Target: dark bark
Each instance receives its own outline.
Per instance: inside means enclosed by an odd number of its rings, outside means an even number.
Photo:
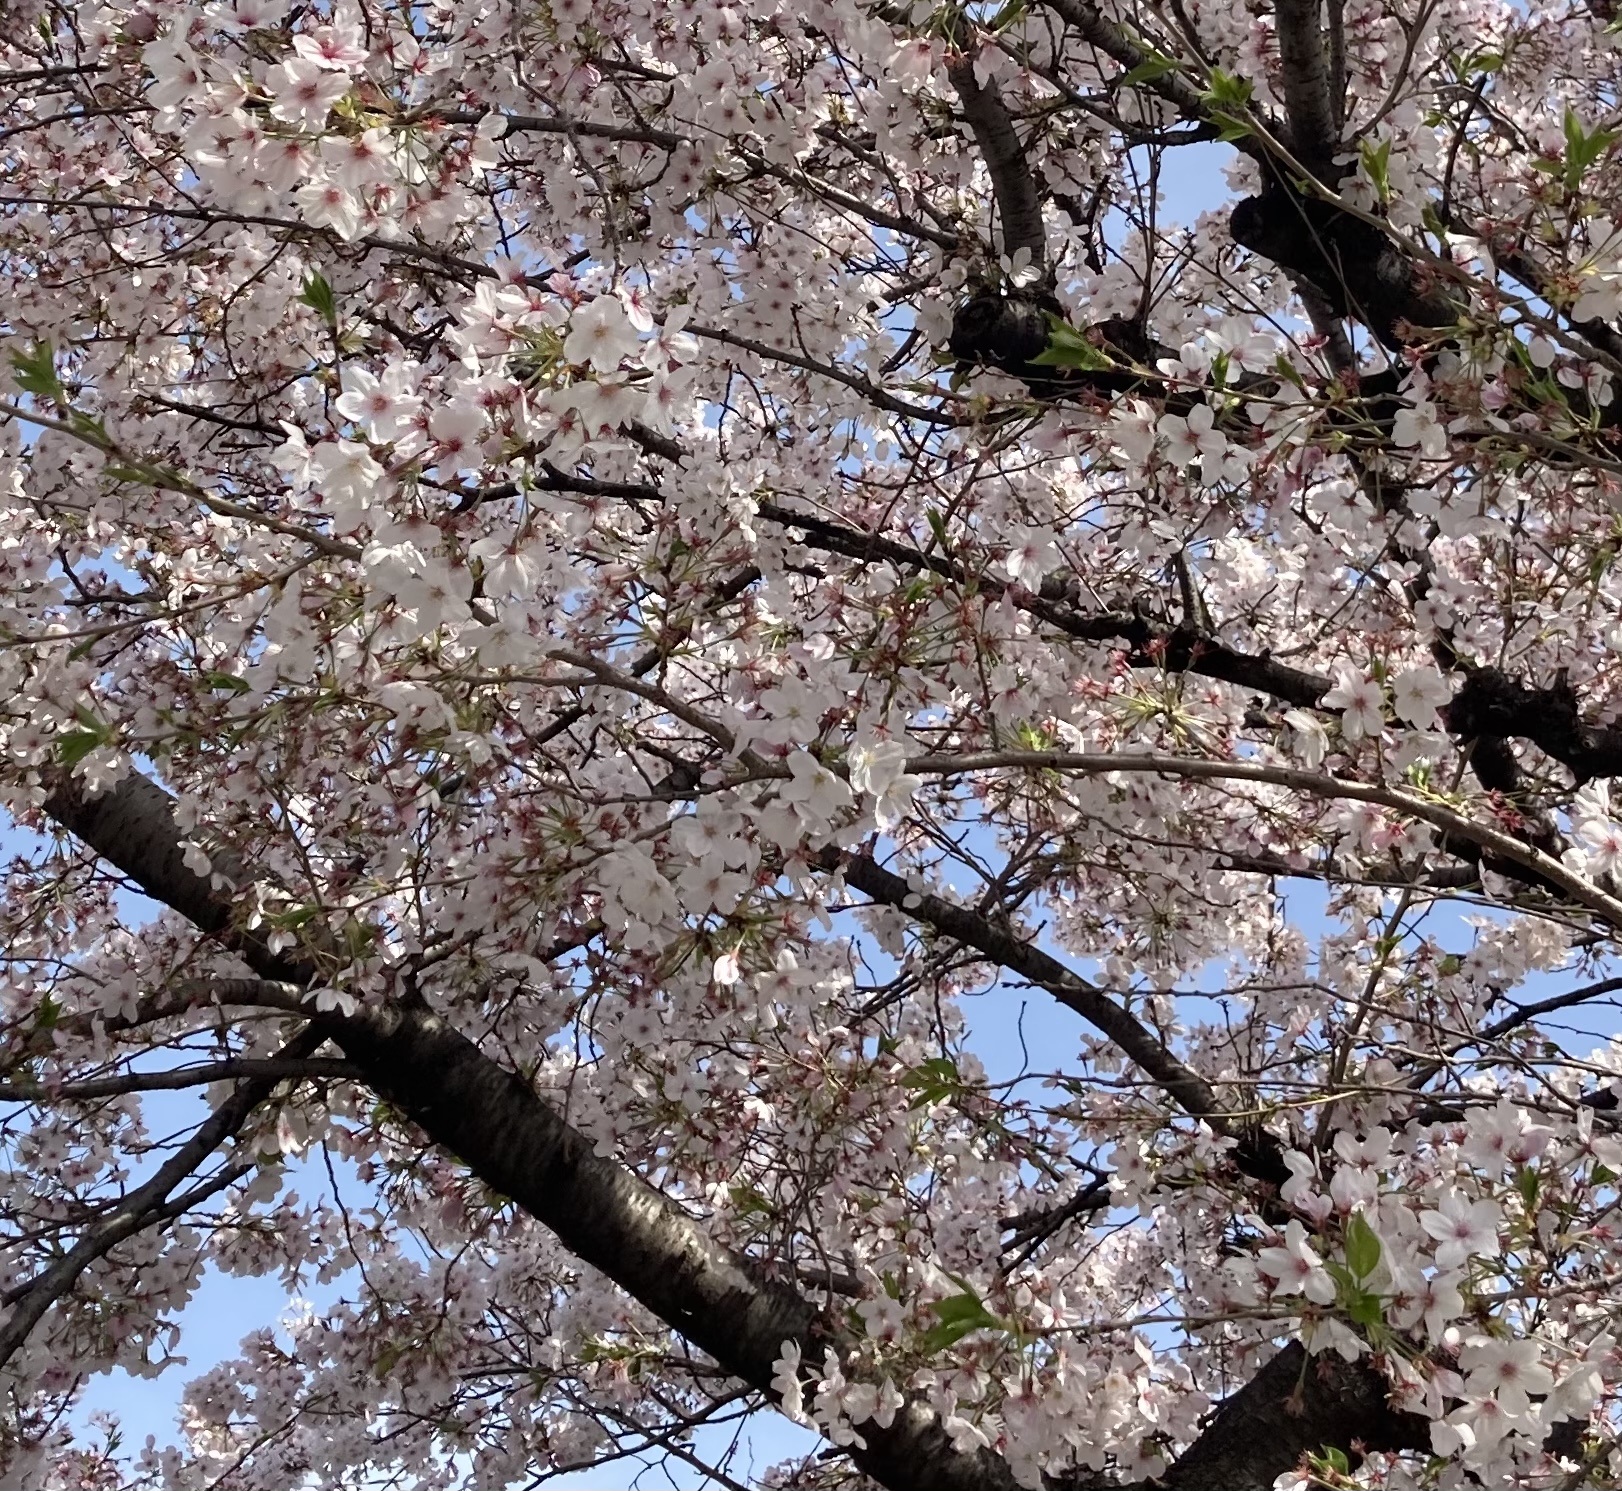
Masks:
[[[1277,35],[1283,78],[1283,91],[1291,144],[1297,158],[1318,176],[1330,172],[1337,141],[1336,115],[1327,63],[1322,0],[1278,0],[1275,7]]]
[[[983,86],[976,81],[973,56],[962,56],[949,64],[947,70],[990,176],[997,205],[1005,253],[1012,257],[1022,248],[1030,251],[1030,263],[1035,270],[1046,271],[1047,259],[1041,197],[1011,117],[994,79]]]
[[[809,1356],[822,1341],[839,1344],[841,1331],[792,1287],[769,1276],[764,1266],[717,1244],[678,1206],[608,1158],[532,1090],[419,1002],[365,1006],[351,1017],[316,1016],[310,1031],[332,1038],[375,1088],[478,1177],[550,1229],[568,1247],[739,1378],[765,1391],[784,1340],[796,1339]],[[1318,1361],[1296,1406],[1298,1346],[1292,1346],[1216,1412],[1209,1428],[1169,1472],[1168,1486],[1266,1487],[1308,1448],[1403,1447],[1411,1424],[1385,1407],[1385,1380],[1365,1364]],[[73,783],[57,783],[48,800],[50,815],[158,899],[228,942],[261,977],[280,985],[313,983],[314,965],[276,953],[235,927],[228,900],[185,866],[168,796],[156,785],[133,775],[104,797],[87,801]],[[1222,1125],[1211,1089],[1114,1003],[1045,954],[932,895],[907,911],[1053,990],[1114,1040],[1186,1109]],[[1005,1461],[990,1452],[957,1455],[930,1410],[913,1401],[888,1430],[861,1425],[868,1447],[849,1451],[860,1470],[891,1490],[1014,1491]],[[1244,1172],[1274,1185],[1284,1176],[1272,1135],[1243,1135],[1234,1157]],[[903,881],[865,859],[845,868],[849,881],[896,905],[911,894]]]
[[[1262,194],[1242,200],[1231,214],[1229,228],[1235,242],[1300,277],[1321,295],[1332,315],[1360,320],[1393,352],[1434,337],[1437,328],[1453,328],[1466,307],[1452,287],[1402,248],[1387,233],[1325,201],[1298,192],[1286,185],[1275,184]]]
[[[1271,1491],[1275,1480],[1298,1465],[1306,1454],[1320,1454],[1327,1446],[1341,1449],[1356,1466],[1365,1451],[1429,1451],[1429,1420],[1391,1408],[1388,1385],[1384,1375],[1363,1359],[1349,1364],[1333,1352],[1310,1357],[1298,1341],[1283,1349],[1217,1411],[1207,1429],[1160,1481],[1168,1491]]]
[[[1448,730],[1460,737],[1512,736],[1527,739],[1568,768],[1580,785],[1595,778],[1622,775],[1622,729],[1586,724],[1579,715],[1577,695],[1563,672],[1549,688],[1528,687],[1495,668],[1478,668],[1468,675],[1444,713]]]

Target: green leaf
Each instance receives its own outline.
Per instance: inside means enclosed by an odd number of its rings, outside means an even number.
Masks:
[[[65,402],[65,396],[55,366],[53,349],[49,341],[31,345],[26,351],[13,351],[8,358],[16,374],[16,381],[19,388],[38,397],[49,398],[57,402]]]
[[[152,485],[150,471],[133,465],[115,462],[104,466],[102,474],[111,480],[132,485]]]
[[[902,1086],[916,1090],[917,1095],[909,1106],[914,1110],[951,1097],[962,1091],[963,1083],[961,1072],[951,1059],[943,1056],[928,1059],[902,1077]]]
[[[1580,119],[1568,105],[1562,120],[1565,145],[1563,181],[1569,192],[1576,193],[1587,170],[1605,154],[1619,137],[1618,132],[1597,129],[1591,134],[1587,133]]]
[[[990,23],[989,28],[993,34],[998,33],[1017,23],[1026,13],[1026,0],[1007,0]]]
[[[1367,1278],[1379,1264],[1382,1253],[1382,1246],[1378,1236],[1360,1213],[1353,1213],[1345,1226],[1345,1250],[1347,1263],[1354,1275],[1359,1279]]]
[[[69,409],[66,414],[66,422],[74,433],[104,448],[111,444],[111,440],[101,419],[84,413],[75,409]]]
[[[741,1213],[770,1214],[773,1210],[772,1204],[762,1193],[749,1186],[740,1184],[730,1188],[730,1198],[735,1208]]]
[[[923,1334],[922,1344],[931,1352],[945,1349],[973,1332],[981,1330],[1008,1330],[1007,1324],[989,1312],[982,1301],[972,1290],[934,1303],[930,1307],[939,1323]]]
[[[1235,113],[1247,108],[1252,99],[1253,87],[1250,81],[1227,73],[1219,68],[1212,68],[1209,75],[1209,86],[1202,96],[1202,100],[1213,109],[1228,113]]]
[[[1141,61],[1120,78],[1120,84],[1127,87],[1154,82],[1177,70],[1177,63],[1171,58],[1150,49]]]
[[[1350,1462],[1345,1452],[1337,1446],[1325,1446],[1317,1458],[1328,1469],[1339,1475],[1349,1475],[1351,1469]]]
[[[265,917],[265,921],[278,929],[287,930],[295,930],[309,923],[319,915],[319,908],[312,905],[299,905]]]
[[[211,671],[203,674],[203,681],[212,690],[224,690],[237,694],[251,692],[251,686],[245,679],[223,672]]]
[[[1229,143],[1240,141],[1251,137],[1255,132],[1249,120],[1244,117],[1217,110],[1211,110],[1210,119],[1217,127],[1216,139],[1220,142]]]
[[[301,294],[296,299],[313,308],[329,327],[336,327],[338,318],[335,296],[330,284],[320,273],[312,271],[305,280]]]
[[[1522,1166],[1516,1171],[1515,1184],[1529,1214],[1536,1211],[1540,1187],[1540,1176],[1536,1170],[1528,1166]]]
[[[1091,371],[1111,370],[1115,365],[1108,356],[1095,346],[1076,328],[1062,318],[1050,312],[1047,316],[1050,334],[1047,346],[1042,353],[1030,360],[1035,365]]]
[[[1353,1322],[1367,1329],[1372,1329],[1384,1323],[1383,1303],[1378,1295],[1367,1291],[1358,1291],[1350,1296],[1344,1303],[1345,1312]]]
[[[60,759],[67,766],[75,766],[97,748],[110,743],[115,738],[112,728],[98,717],[87,705],[77,705],[74,712],[79,728],[60,732],[56,738],[57,752]]]
[[[97,731],[78,729],[60,733],[56,739],[57,756],[63,765],[73,767],[83,761],[90,753],[103,744],[103,735]]]
[[[1304,390],[1306,386],[1302,375],[1281,352],[1276,356],[1273,370],[1276,375],[1299,390]]]
[[[1360,144],[1360,158],[1363,169],[1376,191],[1382,204],[1390,202],[1389,164],[1393,141],[1388,137],[1375,147],[1365,140]]]

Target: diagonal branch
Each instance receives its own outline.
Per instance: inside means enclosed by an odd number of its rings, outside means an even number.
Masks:
[[[1020,249],[1028,249],[1032,267],[1045,271],[1047,260],[1040,193],[1010,115],[994,78],[982,86],[977,80],[973,55],[961,55],[948,62],[947,70],[990,176],[1001,224],[1004,252],[1012,258]]]
[[[1349,1363],[1332,1354],[1310,1359],[1299,1342],[1292,1342],[1217,1410],[1206,1429],[1160,1479],[1125,1491],[1267,1491],[1308,1452],[1335,1445],[1343,1449],[1420,1450],[1430,1447],[1428,1420],[1389,1408],[1389,1381],[1365,1361]],[[843,864],[844,879],[879,903],[895,907],[1044,988],[1115,1042],[1187,1112],[1203,1119],[1218,1135],[1235,1136],[1209,1084],[1184,1064],[1150,1030],[1052,956],[996,926],[988,917],[922,892],[861,854]],[[1231,1155],[1242,1173],[1276,1187],[1289,1178],[1278,1139],[1265,1131],[1242,1134]],[[1100,1484],[1091,1474],[1061,1478],[1057,1491],[1085,1491]],[[1095,1185],[1082,1193],[1081,1207],[1094,1206]],[[1040,1224],[1037,1218],[1021,1218],[1013,1222]]]
[[[758,1262],[717,1244],[677,1205],[609,1158],[521,1081],[421,1004],[366,1005],[351,1017],[317,1016],[303,1040],[334,1039],[375,1088],[489,1186],[512,1199],[577,1254],[749,1385],[766,1392],[783,1343],[847,1345],[841,1328]],[[70,784],[56,783],[47,800],[53,817],[158,899],[228,942],[270,986],[316,982],[316,967],[283,957],[234,927],[229,902],[185,865],[168,795],[150,781],[132,775],[103,797],[88,801]],[[1250,1462],[1235,1448],[1245,1436],[1228,1430],[1234,1413],[1251,1422],[1294,1409],[1279,1390],[1284,1368],[1266,1370],[1218,1411],[1208,1429],[1172,1468],[1168,1485],[1192,1487],[1205,1464],[1233,1468],[1235,1488],[1264,1487],[1299,1457],[1301,1443],[1378,1443],[1385,1388],[1367,1368],[1334,1364],[1329,1371],[1364,1374],[1356,1393],[1339,1390],[1329,1395],[1344,1408],[1340,1418],[1310,1416],[1294,1433],[1252,1443]],[[859,1469],[892,1491],[1015,1491],[1007,1462],[989,1451],[958,1454],[930,1409],[914,1398],[888,1429],[864,1421],[865,1446],[848,1450]],[[1146,1031],[1062,966],[1012,939],[986,941],[1092,1013],[1180,1101],[1222,1123],[1212,1090]],[[1242,1141],[1233,1153],[1245,1172],[1276,1183],[1284,1176],[1275,1145]],[[950,934],[981,937],[995,929],[952,918],[971,915],[931,897],[909,911],[937,914]],[[846,877],[891,897],[906,884],[874,865]]]
[[[1100,990],[1040,948],[997,927],[989,918],[928,893],[918,893],[906,880],[860,854],[843,864],[844,879],[875,901],[894,908],[1017,973],[1048,992],[1106,1036],[1150,1076],[1187,1113],[1205,1120],[1219,1132],[1227,1132],[1223,1105],[1209,1084],[1171,1052],[1164,1042]]]
[[[1203,121],[1209,115],[1200,93],[1180,71],[1155,68],[1152,54],[1136,41],[1117,23],[1105,16],[1092,0],[1044,0],[1048,8],[1093,46],[1118,63],[1128,72],[1143,69],[1142,86],[1164,98],[1176,106],[1185,119]],[[1235,148],[1254,154],[1257,147],[1253,141],[1240,138]]]
[[[1430,1451],[1430,1420],[1390,1407],[1388,1381],[1364,1361],[1346,1362],[1333,1352],[1311,1357],[1299,1342],[1292,1342],[1263,1366],[1247,1384],[1224,1402],[1203,1434],[1157,1482],[1168,1491],[1271,1491],[1278,1478],[1297,1467],[1306,1454],[1338,1446],[1359,1464],[1357,1451]]]
[[[866,562],[880,558],[903,568],[925,569],[998,600],[1004,599],[1077,641],[1126,643],[1131,664],[1190,672],[1253,689],[1299,707],[1314,707],[1334,685],[1334,679],[1260,655],[1245,653],[1187,626],[1157,627],[1140,611],[1081,612],[1065,598],[1065,576],[1055,575],[1037,593],[1017,587],[987,572],[974,571],[946,556],[925,552],[884,537],[764,501],[756,506],[758,515],[779,525],[800,530],[800,544]]]
[[[1352,780],[1295,768],[1242,760],[1222,760],[1147,753],[1086,753],[1010,750],[916,757],[906,763],[910,773],[949,776],[1000,768],[1070,771],[1094,776],[1116,772],[1160,774],[1194,780],[1223,780],[1280,786],[1327,801],[1344,799],[1377,805],[1430,825],[1452,842],[1470,844],[1534,875],[1542,883],[1590,910],[1608,927],[1622,931],[1622,901],[1564,864],[1509,833],[1474,820],[1438,799],[1378,784]]]

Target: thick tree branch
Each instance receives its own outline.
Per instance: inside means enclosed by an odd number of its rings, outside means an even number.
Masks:
[[[972,53],[949,60],[947,71],[990,176],[999,213],[1004,252],[1012,258],[1021,248],[1029,251],[1032,268],[1046,270],[1047,258],[1040,194],[1011,117],[994,78],[982,86],[977,80]]]
[[[1000,600],[1008,596],[1015,606],[1078,641],[1125,643],[1130,664],[1188,672],[1252,689],[1298,708],[1316,708],[1335,682],[1329,676],[1237,649],[1190,627],[1155,624],[1141,612],[1083,612],[1069,602],[1065,575],[1053,575],[1035,593],[936,553],[929,553],[891,539],[767,502],[757,505],[757,514],[779,525],[799,529],[802,545],[865,562],[881,559],[907,570],[926,570]],[[1449,731],[1460,739],[1479,739],[1483,786],[1508,791],[1506,781],[1491,779],[1496,768],[1502,776],[1514,763],[1504,752],[1502,737],[1524,738],[1567,767],[1579,781],[1622,775],[1622,729],[1588,724],[1580,718],[1576,693],[1563,676],[1547,689],[1527,686],[1496,669],[1479,668],[1469,672],[1444,713]]]
[[[306,1039],[333,1038],[374,1087],[492,1188],[510,1197],[573,1251],[749,1385],[766,1392],[784,1341],[839,1344],[841,1332],[794,1289],[767,1276],[762,1266],[717,1244],[675,1204],[607,1157],[524,1084],[425,1007],[367,1005],[350,1017],[316,1017]],[[274,953],[234,928],[229,903],[184,864],[167,793],[134,775],[102,797],[88,801],[70,784],[58,784],[48,800],[51,815],[158,899],[228,942],[267,981],[308,986],[318,978],[315,967]],[[1220,1104],[1210,1087],[1113,1002],[1054,960],[933,896],[907,911],[1053,990],[1118,1043],[1185,1108],[1221,1128]],[[887,1431],[864,1422],[867,1448],[849,1451],[859,1468],[892,1491],[1014,1491],[1007,1464],[991,1453],[957,1454],[929,1409],[913,1400]],[[1234,1155],[1244,1171],[1276,1184],[1287,1176],[1270,1136],[1242,1139]],[[846,867],[849,882],[898,904],[912,895],[901,879],[866,860]],[[1360,1420],[1342,1419],[1340,1428],[1309,1421],[1319,1443],[1370,1439]],[[1201,1448],[1229,1422],[1227,1405],[1182,1462],[1228,1464],[1215,1447]],[[1264,1414],[1277,1385],[1267,1377],[1230,1400]],[[1270,1485],[1283,1441],[1256,1451],[1267,1458],[1262,1470],[1236,1485]],[[1371,1373],[1361,1396],[1375,1402],[1382,1390]]]
[[[1595,778],[1622,775],[1622,729],[1587,724],[1579,717],[1577,696],[1563,672],[1549,688],[1528,687],[1494,668],[1480,668],[1470,673],[1444,712],[1449,731],[1461,737],[1512,736],[1528,739],[1549,756],[1566,766],[1580,784]]]
[[[767,502],[757,505],[757,514],[779,525],[800,529],[803,545],[867,562],[881,558],[903,568],[927,570],[998,600],[1007,596],[1018,607],[1078,641],[1126,643],[1132,665],[1191,672],[1252,689],[1297,706],[1311,708],[1335,685],[1332,678],[1255,654],[1245,653],[1186,626],[1157,626],[1140,612],[1081,612],[1067,598],[1066,576],[1051,576],[1038,593],[1014,586],[983,570],[972,570],[944,555],[922,551],[887,538]]]
[[[1332,99],[1324,42],[1322,0],[1276,0],[1277,41],[1282,65],[1284,99],[1292,149],[1299,160],[1319,176],[1331,170],[1336,147],[1336,112]]]
[[[1271,1491],[1277,1479],[1300,1464],[1304,1455],[1337,1446],[1359,1463],[1355,1450],[1429,1452],[1429,1419],[1390,1408],[1388,1381],[1364,1360],[1348,1363],[1332,1352],[1311,1357],[1297,1341],[1284,1348],[1218,1409],[1206,1431],[1157,1483],[1168,1491]]]

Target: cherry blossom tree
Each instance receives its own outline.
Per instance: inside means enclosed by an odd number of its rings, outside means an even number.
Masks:
[[[1622,1047],[1603,1038],[1622,926],[1622,725],[1622,154],[1622,60],[1611,0],[919,0],[598,0],[11,0],[0,40],[0,571],[0,801],[10,813],[0,1016],[0,1484],[23,1487],[517,1486],[653,1453],[737,1487],[725,1433],[770,1414],[815,1428],[823,1450],[765,1472],[779,1488],[1587,1487],[1621,1480]],[[342,1283],[339,1297],[190,1381],[178,1440],[76,1432],[75,1407],[97,1373],[181,1371],[177,1319],[205,1272]],[[975,1030],[1038,998],[1074,1033],[1005,1081],[976,1058]],[[1160,183],[1185,152],[1226,178],[1223,208],[1179,225]],[[201,1116],[173,1133],[152,1095],[180,1091]],[[323,1167],[361,1190],[310,1195],[289,1176]]]

